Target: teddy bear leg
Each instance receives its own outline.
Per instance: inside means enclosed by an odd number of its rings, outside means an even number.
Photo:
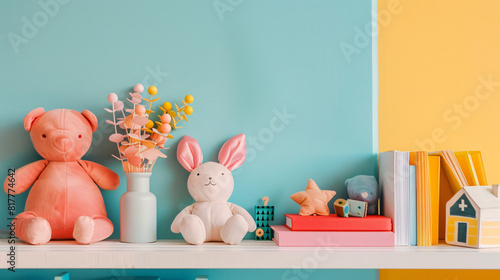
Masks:
[[[206,230],[203,222],[198,216],[190,214],[185,216],[181,222],[179,226],[181,233],[186,242],[195,245],[203,244],[206,239]]]
[[[240,243],[246,234],[249,226],[243,216],[236,214],[228,219],[225,224],[221,230],[221,237],[224,242],[228,244],[233,245]]]
[[[27,243],[34,245],[39,245],[47,243],[51,239],[52,231],[49,223],[45,218],[39,217],[33,212],[23,212],[16,216],[15,224],[16,228],[15,231],[17,237]]]
[[[75,223],[73,233],[73,237],[78,243],[83,244],[89,244],[97,242],[105,239],[111,235],[114,229],[113,225],[111,221],[105,217],[95,216],[97,217],[81,216],[77,218]]]

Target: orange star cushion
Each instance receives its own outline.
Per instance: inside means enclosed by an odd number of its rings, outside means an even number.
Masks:
[[[330,213],[327,203],[335,196],[336,192],[327,190],[320,190],[316,183],[311,179],[309,179],[306,190],[293,194],[291,197],[292,200],[301,205],[299,215],[305,216],[317,214],[318,215],[329,215]]]

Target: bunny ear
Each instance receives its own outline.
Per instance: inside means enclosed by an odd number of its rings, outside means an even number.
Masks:
[[[226,142],[222,147],[219,153],[219,162],[231,171],[241,166],[246,158],[246,140],[244,134],[240,134],[233,137]]]
[[[201,165],[203,158],[202,152],[197,140],[193,138],[186,135],[182,139],[179,143],[177,151],[177,157],[179,162],[184,168],[190,172],[194,170],[197,166]]]
[[[31,111],[25,116],[24,121],[24,126],[26,131],[30,132],[32,128],[34,121],[39,117],[45,113],[45,111],[43,108],[39,107]]]

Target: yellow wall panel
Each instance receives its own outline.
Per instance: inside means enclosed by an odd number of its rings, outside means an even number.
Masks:
[[[379,0],[379,149],[382,151],[394,149],[403,150],[439,150],[443,149],[464,150],[482,150],[484,163],[489,183],[500,182],[500,172],[493,172],[500,169],[500,150],[498,146],[500,115],[497,111],[500,106],[500,0],[421,0],[417,1],[405,0]],[[381,280],[404,279],[408,280],[417,279],[500,279],[500,271],[428,270],[381,270],[380,275]]]
[[[489,183],[500,182],[500,173],[494,171],[500,169],[500,152],[497,142],[500,132],[496,125],[500,122],[500,115],[497,110],[500,104],[500,15],[500,1],[496,0],[421,0],[417,1],[403,0],[379,0],[379,147],[381,151],[393,149],[408,150],[422,149],[429,150],[451,149],[456,150],[481,150]],[[397,14],[389,12],[390,3],[400,2]]]

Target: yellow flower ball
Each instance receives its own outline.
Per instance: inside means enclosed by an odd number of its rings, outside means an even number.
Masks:
[[[168,111],[167,113],[173,118],[177,116],[176,112],[175,112],[172,110]]]
[[[151,120],[149,120],[147,124],[145,126],[146,128],[151,129],[154,127],[154,122]]]
[[[162,106],[165,111],[170,111],[172,108],[172,104],[169,102],[164,102]]]
[[[155,86],[150,86],[148,89],[148,93],[151,95],[156,95],[158,90],[157,89]]]
[[[187,115],[191,115],[193,112],[193,108],[190,106],[186,106],[184,110],[185,114]]]
[[[192,103],[194,101],[194,97],[191,95],[186,95],[185,98],[185,102],[188,103]]]

